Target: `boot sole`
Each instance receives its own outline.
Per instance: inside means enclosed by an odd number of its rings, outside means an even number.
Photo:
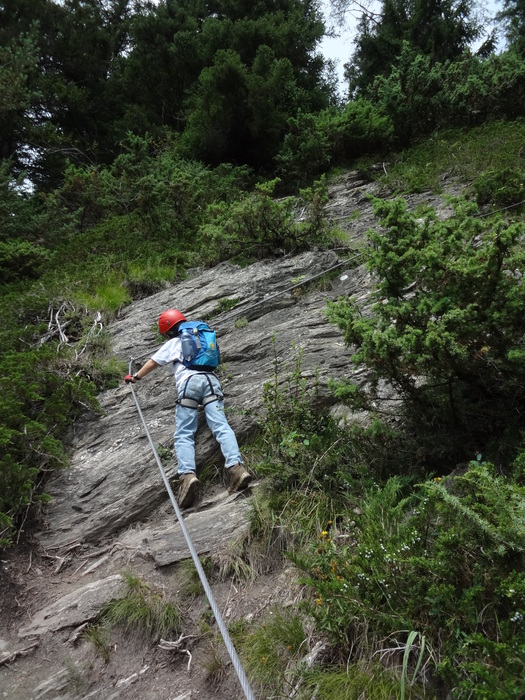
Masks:
[[[189,485],[188,489],[179,503],[179,508],[186,508],[191,506],[194,502],[198,492],[200,485],[200,483],[197,479]]]
[[[249,484],[252,480],[253,478],[250,474],[246,474],[240,481],[229,489],[229,493],[234,493],[245,489]]]

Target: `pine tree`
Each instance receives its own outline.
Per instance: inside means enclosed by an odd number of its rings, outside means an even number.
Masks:
[[[401,53],[402,47],[405,41],[420,54],[432,57],[433,62],[442,62],[457,59],[482,32],[482,28],[474,14],[474,0],[382,0],[382,7],[378,21],[364,14],[359,25],[356,43],[357,48],[347,69],[347,77],[352,79],[355,89],[359,92],[365,93],[377,75],[388,75]]]
[[[504,10],[497,15],[497,19],[503,23],[505,28],[505,34],[510,47],[518,51],[521,55],[525,55],[525,0],[503,0]]]

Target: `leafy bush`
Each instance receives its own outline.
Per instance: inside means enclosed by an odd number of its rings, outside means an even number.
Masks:
[[[173,246],[176,238],[183,240],[186,246],[192,239],[192,233],[202,220],[206,205],[217,199],[228,199],[238,194],[240,188],[251,181],[248,168],[222,165],[213,170],[196,161],[181,159],[175,152],[169,141],[159,144],[148,139],[130,135],[120,154],[110,166],[99,168],[71,166],[66,170],[64,183],[59,192],[68,209],[78,213],[80,227],[83,231],[110,217],[134,214],[134,221],[138,220],[147,239]]]
[[[15,179],[10,172],[10,162],[4,159],[0,164],[0,242],[2,246],[0,261],[2,268],[2,285],[21,278],[37,276],[41,265],[45,262],[48,250],[69,235],[72,230],[72,220],[55,194],[28,193],[28,184],[24,178],[24,174]],[[20,268],[17,273],[17,267],[20,263]]]
[[[350,163],[365,154],[369,155],[380,152],[392,144],[393,131],[390,119],[370,102],[364,99],[360,99],[354,102],[350,102],[342,109],[332,108],[321,112],[317,115],[309,114],[300,114],[288,122],[288,132],[284,138],[283,144],[275,159],[278,167],[285,180],[291,183],[304,183],[331,167]]]
[[[0,546],[9,545],[16,528],[16,518],[22,510],[35,501],[46,497],[38,494],[46,473],[63,466],[67,463],[66,450],[61,440],[69,424],[87,406],[96,407],[95,390],[94,384],[82,376],[67,373],[67,365],[60,365],[55,347],[50,345],[23,352],[7,352],[0,359],[0,527]]]
[[[400,669],[410,630],[419,631],[421,645],[426,640],[426,663],[432,663],[434,678],[441,677],[454,692],[452,697],[491,697],[489,690],[497,692],[499,683],[517,689],[524,673],[525,610],[525,536],[523,504],[523,489],[496,474],[492,466],[475,462],[461,475],[425,482],[408,494],[397,477],[370,491],[358,510],[343,515],[321,532],[309,555],[292,557],[308,575],[307,581],[316,592],[310,608],[320,630],[326,633],[344,658],[348,653],[357,661],[379,655]],[[487,663],[492,670],[493,678],[488,685]],[[413,670],[419,654],[413,654],[411,664]],[[511,697],[503,694],[492,697]]]
[[[29,277],[32,278],[38,277],[42,268],[48,259],[48,254],[46,250],[26,241],[16,240],[11,240],[7,242],[0,241],[0,272],[3,284],[9,283]]]
[[[474,181],[472,186],[475,193],[478,204],[482,205],[490,203],[498,207],[512,206],[525,203],[525,171],[511,168],[506,168],[498,171],[490,170],[482,174]]]
[[[254,192],[246,195],[232,204],[218,202],[208,208],[207,223],[200,228],[199,235],[204,250],[208,250],[215,261],[228,258],[242,253],[245,258],[254,259],[277,253],[280,249],[289,250],[296,242],[296,233],[293,221],[293,201],[278,202],[271,196],[278,180],[257,185]]]
[[[272,196],[280,180],[276,179],[256,185],[255,190],[232,203],[220,202],[209,205],[207,213],[207,223],[201,226],[198,234],[202,251],[207,251],[206,262],[210,263],[234,257],[244,260],[250,260],[308,249],[312,244],[328,246],[330,241],[326,231],[326,219],[322,214],[322,205],[326,199],[326,187],[321,183],[302,193],[308,212],[306,224],[296,224],[294,212],[296,204],[294,198],[277,199]]]
[[[356,348],[351,360],[356,365],[364,364],[369,370],[370,386],[347,393],[349,404],[372,410],[380,382],[386,380],[403,400],[405,428],[417,438],[420,459],[436,469],[443,459],[450,464],[469,460],[479,451],[507,465],[520,439],[521,417],[525,399],[523,334],[525,330],[523,310],[525,292],[520,271],[524,266],[524,252],[517,244],[524,230],[521,224],[508,225],[501,219],[486,220],[475,216],[475,207],[460,200],[454,202],[455,216],[442,222],[432,210],[421,216],[408,212],[405,200],[374,201],[374,209],[382,228],[368,233],[370,246],[364,250],[367,267],[378,279],[373,306],[366,312],[350,299],[343,299],[329,306],[330,318],[344,330],[346,342]]]
[[[313,594],[303,609],[315,621],[315,634],[329,640],[332,665],[299,674],[304,687],[330,698],[354,697],[357,692],[380,698],[421,698],[432,692],[450,691],[453,698],[467,698],[472,691],[481,697],[515,697],[524,671],[525,552],[524,489],[483,460],[481,454],[468,466],[447,477],[448,462],[440,461],[440,475],[415,485],[418,440],[407,446],[404,431],[373,420],[367,428],[356,424],[344,431],[323,411],[311,411],[316,384],[301,375],[301,353],[297,354],[293,370],[285,379],[279,377],[277,360],[274,379],[265,386],[266,418],[262,424],[259,448],[265,455],[255,468],[270,479],[255,504],[251,535],[265,539],[268,549],[284,551],[303,572]],[[352,670],[337,675],[338,661]],[[254,655],[254,674],[259,674],[260,656]],[[272,636],[264,628],[257,635]]]
[[[433,57],[419,54],[406,41],[398,62],[387,77],[377,77],[368,97],[376,108],[391,119],[396,137],[402,144],[408,144],[414,139],[438,129],[464,126],[470,128],[488,121],[501,119],[510,120],[522,117],[522,110],[520,106],[525,98],[525,67],[521,58],[513,51],[485,58],[467,53],[459,60],[442,63],[434,62]]]

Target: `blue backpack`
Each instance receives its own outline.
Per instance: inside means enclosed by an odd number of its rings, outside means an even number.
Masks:
[[[204,321],[188,321],[180,324],[178,331],[182,346],[183,363],[187,368],[202,371],[214,371],[220,363],[220,352],[215,332]]]

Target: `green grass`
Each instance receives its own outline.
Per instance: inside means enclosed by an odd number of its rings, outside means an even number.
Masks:
[[[354,700],[361,698],[368,700],[391,700],[395,698],[401,698],[401,692],[399,680],[392,672],[377,662],[372,662],[366,664],[356,663],[348,664],[345,670],[336,667],[327,669],[323,671],[316,670],[307,674],[304,684],[305,693],[304,698],[310,698],[315,696],[317,700]],[[420,697],[429,700],[434,700],[435,696],[431,694],[426,694],[420,689],[409,688],[405,695],[405,700],[415,700]]]
[[[192,559],[187,559],[178,566],[178,582],[181,595],[189,597],[199,597],[204,595],[204,590],[198,572]],[[201,557],[199,560],[206,577],[210,577],[214,570],[213,562],[210,557]]]
[[[102,624],[98,624],[96,625],[91,625],[85,629],[82,635],[83,639],[91,644],[95,650],[97,654],[101,656],[105,663],[109,662],[111,650],[110,639],[111,631],[108,625]]]
[[[119,626],[124,628],[126,632],[153,639],[165,637],[171,633],[179,633],[181,628],[181,615],[177,606],[171,602],[165,592],[156,590],[147,583],[131,573],[127,572],[123,574],[128,584],[128,594],[122,598],[112,601],[105,605],[101,612],[101,622],[111,626]]]
[[[381,174],[380,181],[400,192],[443,191],[443,176],[458,178],[467,182],[475,180],[481,173],[492,170],[513,169],[524,168],[523,158],[525,154],[525,119],[512,122],[494,121],[473,129],[460,129],[437,132],[417,145],[391,156],[386,163],[387,174]]]
[[[280,608],[275,608],[267,613],[263,621],[254,628],[238,625],[231,629],[232,640],[239,646],[246,671],[253,684],[258,686],[261,691],[267,690],[273,694],[277,691],[284,688],[290,683],[290,679],[296,675],[296,667],[300,659],[307,654],[308,650],[306,643],[307,636],[301,618],[289,610]]]

